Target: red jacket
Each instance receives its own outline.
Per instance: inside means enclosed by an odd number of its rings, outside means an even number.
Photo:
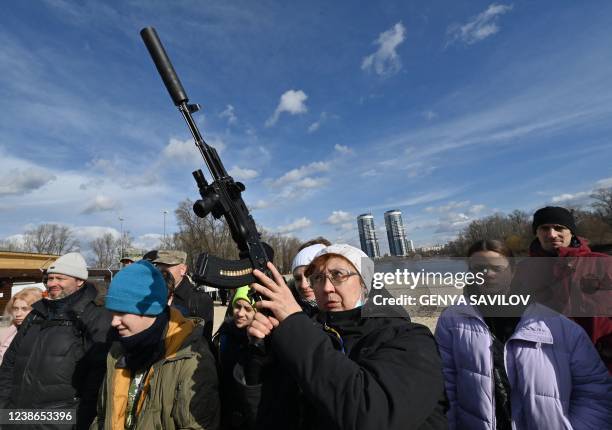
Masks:
[[[596,347],[608,369],[612,374],[612,257],[591,251],[586,240],[578,237],[575,246],[559,248],[557,255],[548,253],[542,249],[537,238],[532,242],[529,252],[530,257],[540,257],[523,259],[518,265],[512,284],[512,290],[518,293],[531,295],[533,300],[548,306],[571,318],[585,330]]]

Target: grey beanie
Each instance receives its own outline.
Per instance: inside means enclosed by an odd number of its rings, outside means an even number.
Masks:
[[[75,252],[71,252],[60,257],[54,262],[50,266],[47,270],[47,274],[61,274],[84,280],[88,280],[88,272],[85,260],[80,253]]]

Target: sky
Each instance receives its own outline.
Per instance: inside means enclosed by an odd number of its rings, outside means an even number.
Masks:
[[[194,116],[206,141],[217,149],[230,174],[247,185],[243,196],[257,223],[267,230],[305,240],[322,235],[336,242],[359,243],[355,217],[370,212],[374,215],[383,254],[388,251],[383,215],[386,210],[401,209],[408,238],[420,247],[447,242],[474,219],[518,209],[530,212],[547,204],[588,206],[593,189],[612,186],[612,35],[612,3],[604,1],[581,2],[397,1],[276,2],[270,1],[96,1],[34,0],[4,7],[0,23],[0,238],[18,239],[23,231],[44,222],[70,225],[83,245],[102,233],[128,230],[142,249],[156,247],[165,227],[169,234],[178,230],[173,212],[181,200],[199,198],[191,171],[205,167],[138,34],[143,27],[155,26],[190,99],[204,108]]]

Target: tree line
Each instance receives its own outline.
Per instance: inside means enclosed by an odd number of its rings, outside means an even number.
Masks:
[[[60,255],[68,252],[86,250],[85,255],[91,267],[107,269],[118,268],[121,256],[143,255],[148,250],[135,248],[134,239],[128,230],[120,238],[109,232],[83,244],[76,238],[74,230],[68,226],[48,223],[39,225],[25,231],[22,240],[0,240],[0,250]],[[222,220],[216,220],[210,215],[204,218],[197,217],[192,210],[193,202],[187,199],[179,203],[175,211],[178,232],[161,239],[157,249],[184,250],[188,255],[188,266],[193,269],[200,253],[205,252],[220,258],[235,259],[239,256],[226,222]],[[259,227],[263,240],[275,250],[274,263],[282,273],[290,273],[291,263],[301,243],[297,238],[271,233]]]
[[[460,232],[455,240],[449,242],[441,252],[442,254],[456,256],[465,256],[471,244],[482,239],[502,239],[515,255],[523,255],[527,254],[529,246],[534,237],[531,225],[531,214],[518,210],[506,215],[496,214],[473,221]],[[570,205],[566,207],[573,213],[576,222],[577,234],[588,239],[591,245],[612,244],[612,187],[595,190],[591,195],[593,202],[590,207],[584,208]]]
[[[188,265],[193,268],[200,253],[207,252],[220,258],[234,259],[238,258],[238,253],[225,220],[216,220],[210,215],[204,218],[197,217],[192,210],[193,201],[187,199],[179,203],[175,211],[178,232],[161,239],[157,249],[173,249],[186,251],[188,255]],[[509,214],[496,214],[473,221],[460,232],[456,239],[446,244],[440,254],[458,256],[465,256],[470,245],[479,239],[496,238],[504,240],[509,248],[517,255],[525,255],[534,236],[531,229],[530,214],[518,209]],[[0,250],[32,252],[58,255],[81,249],[81,245],[70,227],[57,224],[42,224],[24,232],[22,240],[0,240]],[[592,245],[612,243],[612,187],[595,191],[591,196],[593,203],[587,208],[569,206],[575,217],[579,235],[587,238]],[[142,255],[147,250],[134,248],[134,239],[128,230],[120,238],[108,232],[86,243],[87,256],[92,267],[101,268],[118,268],[118,263],[121,256],[138,254]],[[259,227],[262,237],[275,251],[274,262],[282,273],[289,273],[292,260],[301,242],[297,238],[269,232]]]

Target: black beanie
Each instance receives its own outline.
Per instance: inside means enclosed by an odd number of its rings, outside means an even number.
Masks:
[[[537,229],[540,225],[549,224],[554,224],[561,225],[568,228],[575,235],[576,227],[573,215],[567,209],[560,207],[547,206],[536,211],[533,216],[533,221],[532,225],[533,233],[536,234]]]

